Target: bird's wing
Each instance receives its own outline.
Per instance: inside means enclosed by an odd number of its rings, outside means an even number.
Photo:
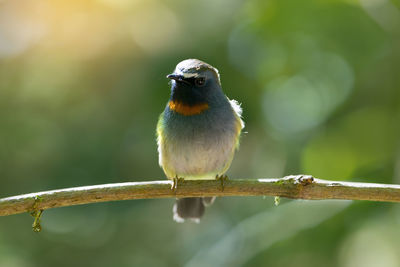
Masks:
[[[240,124],[240,130],[244,128],[245,125],[242,119],[242,109],[240,105],[237,101],[232,99],[233,100],[229,100],[230,103],[232,108],[234,111],[236,116],[239,120]]]
[[[242,109],[239,103],[235,100],[230,100],[228,99],[237,119],[237,129],[236,127],[237,133],[237,139],[236,148],[239,148],[240,135],[241,131],[245,126],[244,122],[242,119]]]
[[[157,124],[156,133],[158,149],[159,157],[159,164],[162,168],[163,164],[163,152],[164,138],[165,138],[163,134],[164,128],[164,122],[163,115],[164,117],[164,112],[162,112],[159,117],[158,123]]]

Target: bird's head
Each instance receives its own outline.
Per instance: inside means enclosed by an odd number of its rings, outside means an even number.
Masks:
[[[190,106],[194,106],[202,104],[208,104],[215,99],[223,95],[218,70],[210,65],[197,59],[187,59],[179,63],[172,74],[167,75],[167,79],[171,79],[171,97],[170,101],[184,105]]]

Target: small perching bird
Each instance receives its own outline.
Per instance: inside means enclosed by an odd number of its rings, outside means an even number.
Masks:
[[[225,173],[229,168],[233,158],[235,150],[238,146],[240,134],[244,124],[241,118],[242,111],[240,105],[234,100],[229,100],[222,90],[219,73],[217,69],[206,63],[196,59],[188,59],[179,63],[172,74],[166,75],[171,81],[171,95],[165,109],[159,118],[157,129],[157,135],[159,158],[159,163],[168,178],[174,181],[172,190],[176,190],[179,180],[210,179],[226,179]],[[173,208],[175,222],[182,222],[187,218],[199,223],[201,217],[204,213],[205,207],[213,202],[214,198],[194,198],[179,198]]]

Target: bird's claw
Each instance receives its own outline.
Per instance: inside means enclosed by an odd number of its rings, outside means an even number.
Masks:
[[[175,176],[172,180],[173,182],[171,186],[171,190],[175,193],[177,191],[178,185],[178,184],[183,182],[184,180],[184,178],[176,176],[176,178]]]
[[[219,180],[221,184],[221,191],[224,191],[224,187],[225,181],[229,180],[228,179],[228,176],[226,175],[217,175],[216,178],[216,180]]]

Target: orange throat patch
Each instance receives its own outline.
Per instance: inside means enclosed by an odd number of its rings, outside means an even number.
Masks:
[[[209,107],[207,103],[200,103],[195,105],[189,106],[191,105],[186,105],[182,103],[175,101],[170,100],[168,105],[170,109],[178,113],[186,116],[195,115],[199,114],[208,109]]]

